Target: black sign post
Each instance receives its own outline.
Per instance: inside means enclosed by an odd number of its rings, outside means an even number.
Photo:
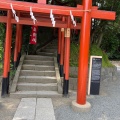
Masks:
[[[89,77],[88,90],[88,95],[92,94],[93,95],[99,95],[100,84],[101,74],[102,59],[102,57],[100,56],[91,56],[90,61]]]

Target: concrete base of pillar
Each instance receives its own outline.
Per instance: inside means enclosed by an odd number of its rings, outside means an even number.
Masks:
[[[76,112],[88,112],[90,110],[91,106],[92,105],[88,102],[87,101],[85,105],[81,105],[76,102],[76,100],[75,100],[73,101],[72,102],[72,109]]]

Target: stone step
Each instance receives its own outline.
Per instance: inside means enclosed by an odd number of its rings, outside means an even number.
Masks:
[[[53,61],[55,59],[53,57],[45,56],[33,55],[26,55],[25,58],[25,60],[39,60],[43,61],[41,60],[46,61]]]
[[[55,69],[55,67],[54,66],[50,66],[40,65],[35,65],[25,64],[22,66],[22,70],[31,70],[44,71],[54,71]]]
[[[53,42],[53,43],[48,44],[51,45],[57,46],[58,45],[57,41],[56,43]]]
[[[24,60],[23,64],[27,64],[38,65],[45,65],[54,66],[54,61],[44,61],[32,60]]]
[[[117,76],[120,77],[120,70],[117,70]]]
[[[52,49],[46,48],[41,51],[43,52],[51,52],[52,53],[57,51],[57,49]]]
[[[51,45],[49,45],[45,48],[50,49],[56,49],[57,51],[57,46]]]
[[[55,56],[55,54],[54,53],[42,52],[37,53],[40,55],[47,56]]]
[[[13,98],[29,98],[33,97],[38,98],[58,98],[63,96],[60,94],[59,95],[57,91],[17,91],[14,93],[10,93],[10,97]]]
[[[19,78],[19,82],[33,83],[56,83],[57,82],[56,77],[40,76],[20,76]]]
[[[117,69],[119,73],[120,71],[120,66],[117,66]]]
[[[56,75],[55,71],[43,71],[29,70],[21,70],[20,72],[20,76],[56,76]]]
[[[53,46],[47,46],[46,49],[56,49],[57,52],[57,47]]]
[[[40,83],[18,83],[17,86],[17,90],[20,91],[32,91],[30,90],[35,91],[57,91],[57,83],[48,83],[44,84]]]

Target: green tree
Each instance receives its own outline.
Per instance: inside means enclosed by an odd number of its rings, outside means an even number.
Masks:
[[[2,72],[3,62],[3,58],[4,46],[5,32],[5,24],[1,23],[0,24],[0,75]]]
[[[92,23],[91,36],[91,44],[95,44],[99,47],[106,52],[109,58],[118,58],[116,59],[120,58],[119,50],[120,44],[120,38],[118,38],[118,34],[120,33],[119,27],[120,13],[120,1],[118,0],[110,0],[112,1],[106,0],[93,0],[93,5],[98,5],[99,7],[99,9],[104,10],[112,11],[116,11],[116,19],[115,21],[101,20],[96,19],[92,19]],[[116,55],[113,53],[117,52],[117,54]]]

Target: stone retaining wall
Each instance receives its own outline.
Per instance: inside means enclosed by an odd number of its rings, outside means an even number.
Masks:
[[[104,80],[116,80],[117,78],[117,68],[115,67],[111,67],[109,68],[102,68],[101,71],[101,81]],[[77,83],[78,69],[77,67],[70,67],[70,74],[69,85],[69,89],[74,90],[78,89],[77,88]]]

